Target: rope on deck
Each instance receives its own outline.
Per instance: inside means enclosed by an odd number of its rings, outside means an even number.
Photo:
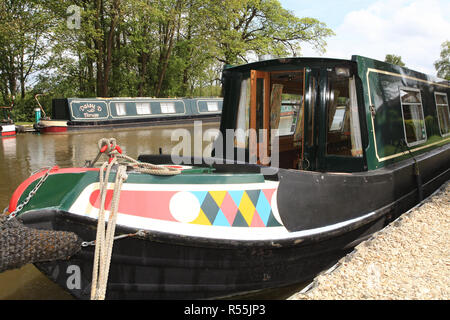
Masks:
[[[168,176],[181,174],[181,170],[176,168],[140,162],[127,155],[123,154],[121,148],[118,146],[115,138],[101,138],[98,142],[99,151],[95,159],[90,163],[90,167],[93,167],[103,153],[109,157],[109,162],[111,162],[113,158],[119,158],[125,160],[125,164],[132,167],[135,171],[147,174]]]

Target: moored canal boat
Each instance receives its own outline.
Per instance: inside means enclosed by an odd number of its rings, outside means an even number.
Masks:
[[[17,129],[12,118],[11,111],[11,110],[14,106],[14,96],[12,96],[11,103],[9,106],[0,106],[0,108],[2,111],[2,118],[0,122],[0,136],[1,138],[6,137],[12,137],[16,135]]]
[[[188,123],[194,120],[211,121],[219,122],[222,106],[222,98],[195,98],[189,99],[179,98],[71,98],[52,100],[52,119],[42,119],[35,125],[35,129],[42,133],[56,133],[92,129],[125,128],[182,123]]]
[[[312,58],[289,58],[264,61],[228,68],[223,71],[224,101],[219,135],[211,158],[176,157],[172,155],[140,155],[139,162],[180,169],[177,175],[162,176],[143,173],[129,165],[117,208],[116,235],[125,238],[115,240],[111,258],[106,299],[175,299],[216,298],[282,286],[309,280],[336,261],[356,245],[432,193],[450,178],[449,82],[400,67],[360,56],[353,56],[351,60]],[[80,252],[66,260],[38,262],[37,267],[77,298],[88,299],[91,288],[95,248],[90,241],[95,240],[101,203],[98,167],[60,169],[55,167],[35,174],[19,186],[11,198],[9,209],[29,227],[74,232],[87,243]],[[105,194],[106,210],[111,210],[115,184],[110,183]],[[289,99],[292,113],[282,115],[281,108]],[[31,198],[26,198],[39,182],[40,186]],[[109,181],[117,175],[114,166]],[[27,199],[20,212],[15,209]]]
[[[2,138],[5,137],[12,137],[16,135],[16,127],[14,124],[8,123],[0,123],[0,135]]]

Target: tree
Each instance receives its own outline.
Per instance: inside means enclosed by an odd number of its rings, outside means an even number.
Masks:
[[[435,62],[434,65],[437,72],[437,76],[443,78],[447,80],[450,80],[450,41],[444,41],[446,42],[442,43],[441,48],[440,59]]]
[[[402,60],[401,56],[399,56],[392,54],[387,54],[385,57],[385,62],[389,63],[403,67],[405,67],[405,63]]]
[[[206,1],[203,9],[206,26],[215,42],[218,49],[217,59],[226,64],[232,64],[241,61],[247,61],[246,55],[251,51],[257,54],[292,55],[298,55],[302,42],[311,43],[318,51],[324,51],[326,38],[334,34],[332,30],[326,27],[324,23],[312,18],[298,18],[291,12],[283,8],[278,0],[231,0],[227,1],[215,0]]]
[[[3,0],[0,5],[0,73],[4,99],[8,94],[15,95],[18,90],[18,84],[20,84],[20,91],[22,100],[25,96],[26,88],[26,82],[30,75],[39,69],[38,63],[38,59],[45,51],[44,32],[48,27],[48,16],[46,11],[42,9],[37,1],[13,0]]]
[[[46,24],[35,29],[35,33],[24,33],[28,24],[14,25],[8,21],[25,20],[16,18],[4,19],[2,15],[11,17],[9,7],[2,11],[0,30],[0,88],[4,96],[17,90],[20,81],[23,91],[30,78],[38,82],[33,85],[35,91],[49,93],[44,97],[50,101],[53,97],[132,96],[188,96],[220,93],[220,77],[224,62],[230,64],[245,62],[250,54],[299,55],[303,43],[312,44],[319,51],[325,51],[326,39],[334,33],[321,22],[312,18],[299,18],[281,6],[278,0],[82,0],[3,0],[0,5],[16,6],[19,17],[25,17],[30,7],[34,10],[29,22],[38,17],[45,17]],[[9,38],[7,29],[23,34],[27,44],[21,69],[20,49],[14,56],[15,68],[10,68],[9,43],[16,43],[20,37]],[[79,12],[80,22],[72,29],[68,23],[73,17],[73,6]],[[38,50],[44,38],[45,50]],[[34,43],[38,43],[37,49],[32,51]],[[38,70],[33,77],[28,76]]]

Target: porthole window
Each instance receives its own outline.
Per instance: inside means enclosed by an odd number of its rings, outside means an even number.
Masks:
[[[425,142],[427,138],[425,123],[424,118],[422,102],[420,90],[412,88],[400,88],[400,95],[401,107],[403,119],[404,130],[407,146],[413,146]]]
[[[446,93],[436,92],[435,95],[435,99],[438,117],[440,132],[442,136],[446,136],[450,135],[450,114],[449,109],[448,98]]]

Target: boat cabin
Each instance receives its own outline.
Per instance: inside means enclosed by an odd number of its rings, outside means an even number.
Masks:
[[[223,73],[224,101],[220,131],[225,138],[227,129],[235,130],[233,141],[223,143],[223,155],[239,160],[239,154],[245,154],[245,161],[287,169],[339,172],[358,172],[376,169],[411,156],[411,152],[415,154],[426,151],[427,147],[435,147],[449,142],[450,126],[448,99],[450,86],[448,81],[427,76],[414,71],[364,57],[353,56],[351,60],[316,58],[288,58],[262,61],[225,69]],[[234,154],[227,153],[225,149],[231,143],[234,148]],[[278,154],[278,160],[272,156]],[[216,154],[222,150],[215,149]]]
[[[96,121],[96,122],[105,121],[113,122],[122,121],[132,121],[141,119],[166,118],[198,117],[216,115],[220,116],[222,105],[222,98],[195,98],[191,99],[179,98],[151,98],[74,98],[52,99],[52,114],[54,120],[68,120],[74,123],[79,122],[79,123]]]

